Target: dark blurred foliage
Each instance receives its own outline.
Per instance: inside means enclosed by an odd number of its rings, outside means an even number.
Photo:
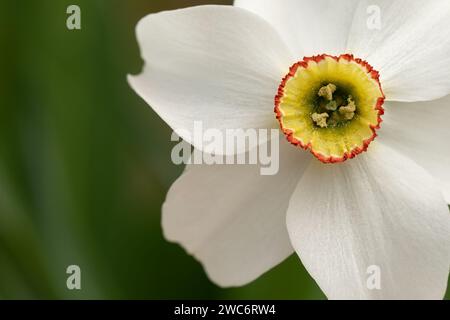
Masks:
[[[49,1],[25,1],[1,0],[0,8],[0,299],[51,298],[77,299],[97,298],[130,299],[179,298],[324,299],[323,295],[295,255],[245,288],[219,289],[207,279],[200,265],[177,245],[164,241],[160,225],[160,209],[168,189],[183,169],[170,162],[170,129],[128,86],[125,75],[139,73],[142,65],[134,31],[137,21],[148,13],[212,2],[207,1],[105,0]],[[66,287],[66,267],[72,264],[80,265],[82,272],[82,291],[69,291]],[[70,31],[66,28],[66,7],[71,4],[80,5],[82,15],[82,30]],[[232,1],[216,1],[215,3],[228,4]]]

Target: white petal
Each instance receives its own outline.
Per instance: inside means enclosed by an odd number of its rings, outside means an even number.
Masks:
[[[235,0],[235,6],[241,7],[251,11],[259,15],[264,18],[274,26],[295,54],[297,60],[301,60],[304,56],[308,56],[326,53],[335,55],[344,53],[346,46],[349,31],[352,21],[357,2],[356,0],[282,0]]]
[[[211,128],[222,130],[228,129],[267,128],[278,127],[273,111],[274,99],[279,84],[292,62],[289,51],[276,32],[267,22],[248,11],[230,6],[201,6],[196,7],[148,15],[138,23],[136,32],[142,56],[146,64],[142,73],[138,76],[129,76],[130,85],[180,136],[200,149],[203,147],[192,137],[195,121],[202,121],[204,130]]]
[[[450,214],[441,194],[428,174],[411,160],[380,144],[374,144],[369,152],[343,164],[327,166],[314,161],[305,172],[291,200],[287,217],[287,226],[293,246],[307,269],[330,299],[442,299],[445,293],[450,264]],[[378,274],[380,281],[380,289],[376,290]]]
[[[428,102],[404,103],[397,103],[391,102],[386,104],[386,113],[383,117],[384,121],[381,130],[379,131],[380,141],[401,152],[415,161],[431,173],[435,179],[440,185],[447,202],[450,204],[450,167],[448,162],[450,159],[450,95],[442,99]]]
[[[436,99],[444,96],[450,93],[450,6],[449,0],[435,0],[431,1],[415,0],[364,0],[360,2],[349,38],[348,49],[357,56],[367,60],[374,68],[380,72],[382,85],[384,89],[388,100],[405,101],[420,101]],[[380,29],[376,29],[378,12],[381,19]]]
[[[290,197],[303,171],[312,158],[309,154],[290,145],[283,139],[280,143],[280,172],[273,176],[261,176],[258,165],[221,165],[205,166],[193,165],[172,185],[163,208],[163,229],[167,239],[179,243],[202,263],[210,279],[221,286],[239,286],[252,281],[288,257],[293,251],[286,229],[285,218]]]

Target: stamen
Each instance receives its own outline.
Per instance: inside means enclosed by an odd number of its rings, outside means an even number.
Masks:
[[[351,120],[355,116],[356,106],[354,101],[353,100],[352,96],[348,96],[350,97],[347,100],[348,104],[349,105],[340,107],[339,112],[343,117],[346,120]]]
[[[322,98],[317,109],[320,112],[314,112],[311,117],[316,126],[323,128],[334,127],[346,121],[352,120],[355,117],[356,105],[351,94],[345,99],[341,93],[336,93],[338,88],[334,83],[330,83],[321,87],[318,92],[318,96]],[[347,105],[344,106],[344,101],[347,101]],[[327,101],[323,101],[324,98]]]
[[[333,84],[328,84],[328,85],[321,88],[320,89],[318,93],[319,97],[323,97],[329,101],[331,101],[333,98],[333,93],[336,91],[337,87]]]
[[[327,118],[330,116],[326,113],[317,114],[319,113],[313,113],[312,115],[312,119],[318,127],[324,128],[328,127],[327,122]]]

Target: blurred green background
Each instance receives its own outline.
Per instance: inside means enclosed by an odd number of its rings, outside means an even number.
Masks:
[[[200,265],[177,245],[164,241],[160,225],[160,209],[168,189],[184,168],[171,164],[170,128],[127,86],[126,75],[139,73],[142,65],[134,31],[137,21],[148,13],[207,3],[228,4],[232,1],[128,0],[26,1],[0,0],[0,103],[0,299],[30,298],[97,299],[207,298],[216,299],[324,299],[323,295],[295,255],[247,287],[223,290],[209,282]],[[73,264],[80,265],[82,272],[82,290],[69,291],[66,287],[66,267]],[[66,27],[66,7],[75,3],[81,7],[82,30],[69,31]]]

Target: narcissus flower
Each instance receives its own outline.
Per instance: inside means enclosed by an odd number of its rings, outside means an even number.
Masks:
[[[450,31],[450,3],[446,0],[423,1],[419,0],[237,0],[234,6],[202,6],[148,15],[137,24],[137,35],[145,65],[141,75],[128,77],[130,85],[175,131],[191,132],[195,121],[201,121],[206,128],[281,128],[284,134],[280,147],[280,172],[273,176],[261,176],[257,165],[191,165],[173,185],[163,206],[162,221],[165,237],[179,243],[202,263],[211,280],[222,286],[237,286],[249,283],[296,252],[304,265],[326,295],[332,299],[403,299],[442,298],[445,294],[450,264],[450,165]],[[371,288],[367,283],[369,266],[379,266],[380,288]],[[375,27],[367,23],[373,6],[379,9],[381,25]],[[186,135],[185,140],[200,148]]]

